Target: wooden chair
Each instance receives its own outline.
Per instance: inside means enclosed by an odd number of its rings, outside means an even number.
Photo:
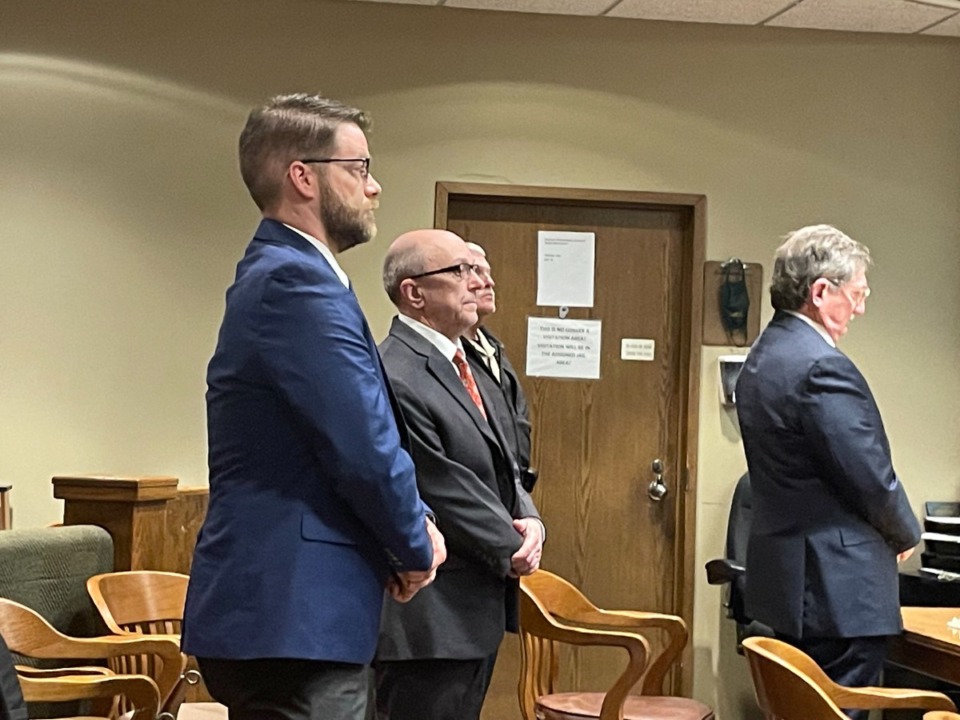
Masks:
[[[749,664],[758,703],[767,720],[847,720],[841,709],[893,709],[956,710],[954,703],[944,694],[930,691],[873,687],[849,688],[835,684],[810,657],[795,647],[773,638],[753,637],[744,640],[743,645]]]
[[[157,718],[160,699],[176,682],[182,670],[182,657],[177,643],[169,638],[115,637],[76,638],[64,635],[51,626],[42,616],[25,606],[8,599],[0,598],[0,632],[11,652],[30,658],[53,660],[101,660],[133,655],[147,655],[157,657],[157,682],[142,675],[114,675],[104,668],[60,668],[47,670],[17,666],[17,674],[25,699],[29,702],[44,702],[53,700],[125,697],[136,718]],[[113,703],[98,704],[98,712],[105,717]]]
[[[665,676],[682,651],[687,641],[687,632],[683,620],[676,616],[636,611],[611,611],[597,608],[569,582],[547,571],[540,570],[521,579],[520,612],[521,670],[519,693],[521,709],[525,720],[567,720],[593,718],[600,720],[710,720],[715,716],[709,707],[692,699],[661,695]],[[559,669],[559,642],[580,646],[606,646],[622,648],[629,654],[626,669],[606,693],[592,692],[556,693],[555,687]],[[646,635],[656,630],[666,636],[667,642],[663,650],[651,656],[650,645]],[[630,690],[640,682],[640,694],[630,694]]]
[[[87,590],[107,627],[118,635],[164,635],[173,638],[179,644],[185,600],[189,576],[177,573],[156,571],[124,571],[94,575],[87,580]],[[200,675],[192,658],[185,658],[186,668],[182,678],[164,698],[163,709],[175,715],[184,699],[189,686],[200,683]],[[139,657],[116,658],[110,666],[114,671],[122,673],[142,673],[154,677],[154,669],[149,658]]]
[[[115,698],[122,696],[132,705],[132,715],[125,716],[125,720],[155,720],[159,715],[160,695],[155,682],[150,677],[139,675],[87,675],[65,674],[58,677],[39,677],[19,676],[19,682],[26,702],[60,702],[68,700],[108,700],[108,707],[113,707]],[[93,716],[75,717],[69,720],[100,720],[111,716],[107,714]]]
[[[177,573],[154,571],[125,571],[94,575],[87,580],[87,590],[108,628],[116,634],[152,634],[180,635],[185,599],[189,576]]]

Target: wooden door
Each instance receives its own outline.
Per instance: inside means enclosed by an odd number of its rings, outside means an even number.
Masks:
[[[500,337],[528,395],[533,420],[533,463],[541,475],[533,496],[548,528],[542,566],[569,579],[600,607],[669,612],[692,621],[692,607],[697,421],[705,199],[701,196],[594,191],[473,184],[437,183],[436,224],[485,247],[497,285],[498,311],[487,324]],[[595,300],[593,308],[570,308],[567,318],[602,321],[600,380],[579,380],[525,376],[527,317],[558,318],[558,307],[537,307],[537,242],[540,229],[595,232]],[[626,662],[615,650],[587,650],[568,652],[561,671],[561,689],[607,689]],[[486,720],[506,720],[520,717],[516,693],[519,647],[514,635],[506,637],[483,715]],[[653,361],[621,360],[621,339],[654,340]],[[668,493],[659,503],[647,495],[654,459],[662,460]],[[692,659],[688,647],[683,668],[672,676],[672,692],[690,692]]]

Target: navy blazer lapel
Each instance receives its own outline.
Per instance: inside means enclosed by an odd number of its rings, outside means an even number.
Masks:
[[[480,432],[492,443],[501,448],[501,443],[470,397],[453,364],[442,355],[432,343],[397,318],[394,318],[390,333],[424,358],[427,370],[472,419]]]

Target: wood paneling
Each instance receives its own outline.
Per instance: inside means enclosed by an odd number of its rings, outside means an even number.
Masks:
[[[53,478],[54,497],[64,500],[64,525],[88,524],[99,525],[110,533],[114,542],[114,570],[161,570],[188,573],[198,532],[206,512],[209,493],[207,488],[178,488],[178,478],[160,477],[57,476]]]

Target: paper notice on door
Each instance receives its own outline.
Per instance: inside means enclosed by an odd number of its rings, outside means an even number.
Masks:
[[[538,231],[538,262],[537,305],[544,306],[593,307],[594,302],[595,248],[595,232],[548,231]]]
[[[655,358],[655,342],[653,339],[631,338],[621,338],[621,360],[648,361],[653,361]]]
[[[561,320],[549,318],[531,317],[528,323],[526,375],[531,376],[584,379],[600,379],[601,320]]]

